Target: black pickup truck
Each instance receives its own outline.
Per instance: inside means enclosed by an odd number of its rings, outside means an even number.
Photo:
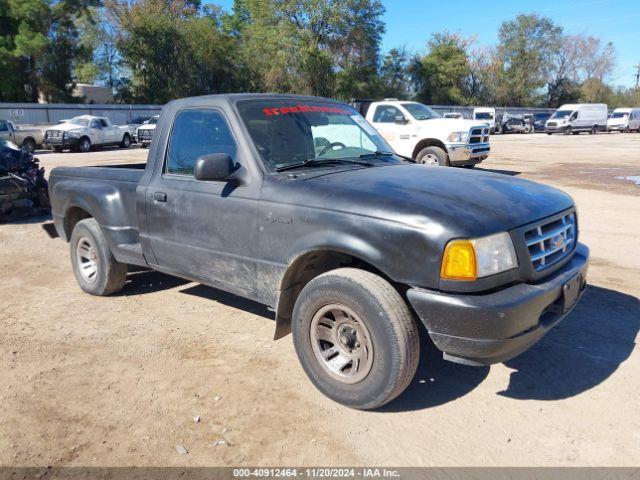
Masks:
[[[487,365],[512,358],[531,346],[572,309],[586,286],[588,248],[578,242],[578,223],[573,199],[560,191],[540,184],[493,173],[421,166],[397,155],[352,107],[327,99],[289,95],[235,94],[182,99],[167,104],[161,113],[146,165],[54,168],[49,181],[56,232],[70,244],[71,263],[80,288],[93,295],[108,295],[124,288],[129,265],[144,266],[228,291],[274,307],[277,339],[292,332],[295,349],[308,378],[327,396],[350,407],[374,409],[393,399],[408,386],[417,368],[420,346],[416,318],[423,323],[431,339],[448,360],[473,365]]]

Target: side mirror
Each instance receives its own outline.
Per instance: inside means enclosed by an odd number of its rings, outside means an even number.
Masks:
[[[213,154],[203,155],[196,160],[194,171],[194,176],[196,180],[205,181],[227,181],[236,169],[233,161],[229,155],[222,153],[215,153]]]
[[[408,123],[408,121],[404,115],[396,115],[394,120],[396,124],[399,124],[404,125]]]

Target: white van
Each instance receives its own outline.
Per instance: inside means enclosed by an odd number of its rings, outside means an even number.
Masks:
[[[479,107],[473,109],[473,119],[481,121],[486,123],[490,128],[490,132],[493,133],[495,132],[496,123],[495,118],[496,115],[495,108],[487,107]]]
[[[606,104],[567,104],[560,107],[550,118],[546,123],[545,132],[550,135],[553,133],[576,134],[584,131],[594,134],[601,130],[606,129],[607,123],[608,108]]]
[[[607,122],[607,129],[609,132],[614,131],[629,132],[634,130],[640,132],[640,108],[616,108],[613,112]]]

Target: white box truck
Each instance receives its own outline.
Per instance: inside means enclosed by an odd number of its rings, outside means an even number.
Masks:
[[[614,131],[626,132],[635,131],[640,132],[640,108],[615,108],[607,122],[607,129],[609,132]]]
[[[582,132],[588,132],[593,134],[606,129],[607,125],[608,108],[606,104],[565,104],[558,109],[550,118],[546,123],[545,131],[549,136],[553,133],[576,134]]]

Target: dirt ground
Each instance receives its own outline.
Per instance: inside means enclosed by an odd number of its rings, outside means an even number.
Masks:
[[[481,168],[548,183],[569,192],[578,204],[582,240],[592,248],[588,291],[575,311],[534,348],[512,361],[489,368],[472,368],[445,362],[425,338],[419,372],[409,389],[397,400],[378,412],[359,412],[340,406],[321,395],[308,381],[298,363],[290,337],[273,343],[274,317],[265,307],[210,288],[151,272],[135,272],[121,294],[108,298],[94,298],[79,291],[71,271],[67,244],[47,237],[38,219],[0,226],[0,466],[226,466],[230,465],[531,466],[636,466],[640,464],[640,354],[635,347],[640,327],[640,254],[640,186],[625,178],[640,175],[640,134],[552,136],[537,135],[492,136],[493,153]],[[82,165],[145,160],[147,150],[133,149],[74,154],[43,153],[40,158],[47,170],[59,165]],[[188,453],[179,453],[175,446],[184,446]]]

